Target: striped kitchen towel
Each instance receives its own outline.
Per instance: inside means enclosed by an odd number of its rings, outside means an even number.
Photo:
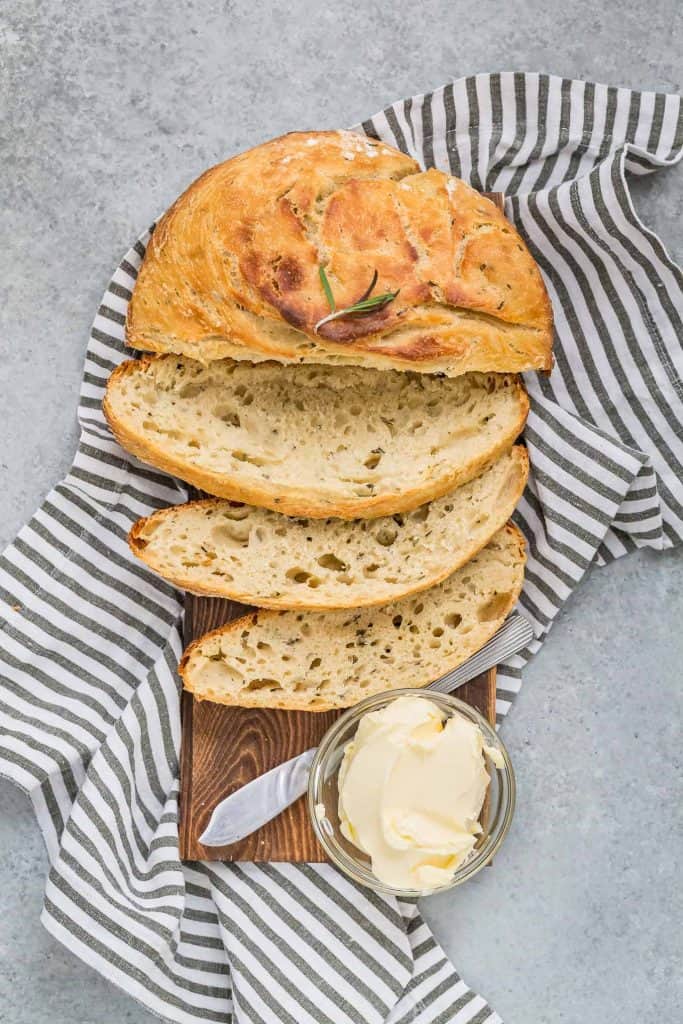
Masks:
[[[79,409],[81,440],[71,473],[52,492],[0,561],[0,769],[29,793],[51,857],[42,918],[47,929],[80,957],[167,1021],[248,1024],[469,1024],[501,1021],[496,1013],[462,981],[433,938],[416,906],[362,891],[326,865],[180,864],[177,837],[181,596],[129,556],[125,535],[135,518],[186,496],[177,482],[135,461],[117,446],[101,414],[101,399],[108,374],[124,357],[124,317],[148,236],[142,236],[117,267],[91,329]],[[627,177],[662,170],[681,158],[683,128],[679,98],[537,75],[511,73],[463,78],[431,94],[399,102],[357,127],[486,190],[505,190],[508,215],[520,229],[544,272],[556,314],[556,367],[550,377],[527,374],[532,409],[525,434],[533,472],[517,517],[529,544],[529,563],[520,606],[536,627],[534,645],[499,671],[498,714],[504,717],[520,685],[521,668],[548,631],[560,607],[589,567],[639,547],[668,548],[683,536],[681,274],[658,239],[640,222],[629,196]]]

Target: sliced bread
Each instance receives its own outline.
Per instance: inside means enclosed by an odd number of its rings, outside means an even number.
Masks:
[[[352,705],[369,695],[395,688],[425,686],[473,655],[498,629],[515,604],[523,582],[525,551],[523,535],[509,523],[469,562],[438,585],[422,593],[377,608],[328,612],[256,611],[210,633],[188,646],[179,668],[185,687],[197,697],[229,705],[320,711]]]
[[[383,604],[435,585],[473,557],[508,520],[526,484],[529,462],[525,448],[517,445],[471,482],[413,511],[371,520],[314,520],[286,517],[271,511],[215,498],[161,510],[135,523],[128,537],[133,552],[160,575],[177,586],[195,593],[228,598],[260,607],[321,610]]]
[[[417,374],[346,367],[284,366],[273,363],[252,364],[221,360],[205,365],[184,357],[165,355],[122,363],[110,376],[103,411],[122,446],[147,462],[217,496],[307,518],[369,518],[412,510],[473,478],[511,446],[524,426],[529,401],[518,376],[477,372],[446,380]]]

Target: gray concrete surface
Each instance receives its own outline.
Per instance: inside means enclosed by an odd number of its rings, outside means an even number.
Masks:
[[[419,92],[463,74],[489,70],[539,70],[645,88],[680,89],[680,17],[675,0],[653,0],[646,11],[636,2],[553,4],[532,0],[515,4],[450,2],[323,4],[311,0],[162,3],[16,0],[0,14],[0,102],[1,106],[0,393],[4,439],[0,456],[0,542],[6,543],[68,466],[76,444],[75,409],[87,329],[110,271],[129,243],[199,171],[224,156],[289,128],[349,125],[399,97]],[[504,730],[520,779],[519,807],[512,833],[494,867],[460,890],[429,902],[424,910],[464,977],[489,998],[508,1024],[623,1024],[680,1019],[683,1002],[674,967],[680,948],[680,907],[676,911],[675,774],[679,765],[680,683],[683,558],[642,554],[593,574],[573,598],[527,676],[524,691]],[[84,1024],[152,1021],[153,1017],[90,971],[42,931],[38,919],[47,859],[27,800],[6,783],[0,783],[0,1018],[4,1024]],[[637,184],[638,209],[680,258],[683,191],[678,171]]]

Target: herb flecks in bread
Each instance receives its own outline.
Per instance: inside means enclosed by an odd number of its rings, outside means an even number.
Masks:
[[[163,356],[122,363],[110,377],[103,408],[117,440],[128,450],[145,461],[215,495],[293,515],[314,518],[368,518],[412,510],[470,480],[509,449],[522,430],[528,411],[528,399],[518,376],[471,373],[454,379],[347,367],[259,365],[224,360],[203,364],[183,357]]]
[[[467,564],[427,591],[376,608],[325,612],[260,611],[238,619],[196,641],[186,650],[179,668],[185,687],[198,698],[244,707],[264,707],[318,711],[353,705],[366,696],[392,689],[427,685],[470,657],[495,633],[516,603],[523,581],[525,550],[523,537],[516,527],[509,523]]]
[[[369,520],[312,519],[292,518],[267,510],[213,498],[159,511],[135,524],[128,539],[135,554],[165,579],[186,590],[268,608],[327,609],[383,604],[435,585],[475,555],[509,519],[524,488],[528,473],[528,458],[525,449],[519,445],[501,457],[479,477],[412,512]]]

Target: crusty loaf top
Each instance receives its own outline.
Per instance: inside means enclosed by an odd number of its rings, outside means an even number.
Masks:
[[[257,147],[207,171],[175,202],[154,231],[129,310],[128,341],[134,348],[192,353],[201,359],[227,354],[215,348],[216,337],[270,354],[305,352],[306,345],[389,357],[414,368],[438,369],[439,359],[466,369],[514,371],[551,366],[552,318],[549,300],[538,268],[522,239],[494,204],[461,181],[434,169],[422,173],[414,160],[385,144],[346,131],[290,134]],[[358,301],[377,271],[376,293],[400,291],[395,300],[368,315],[338,319],[315,327],[331,311],[318,272],[324,265],[338,309]]]

